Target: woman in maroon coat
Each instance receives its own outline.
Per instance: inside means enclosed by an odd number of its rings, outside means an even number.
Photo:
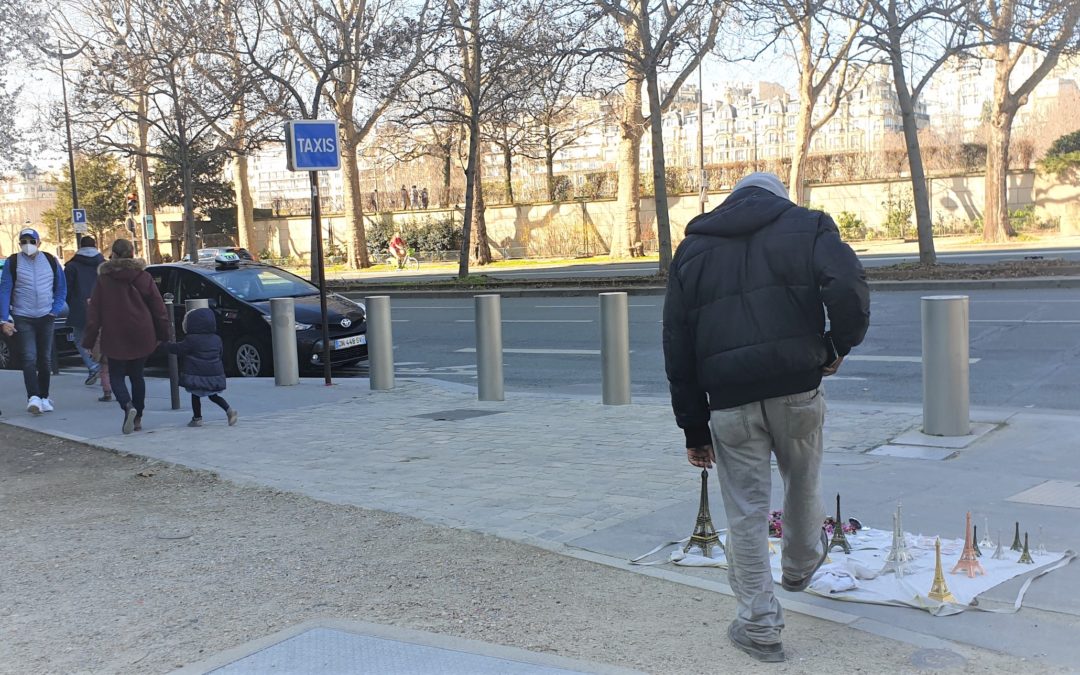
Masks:
[[[96,284],[87,309],[87,321],[82,345],[92,349],[100,333],[100,351],[108,360],[110,381],[114,395],[124,411],[123,434],[141,429],[146,387],[143,372],[146,360],[160,343],[168,340],[168,318],[163,300],[143,261],[134,259],[131,241],[119,239],[113,243],[110,258],[100,266]],[[131,380],[130,395],[124,378]]]

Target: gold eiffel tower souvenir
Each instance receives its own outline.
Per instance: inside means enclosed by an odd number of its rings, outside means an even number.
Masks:
[[[928,594],[929,598],[938,602],[956,602],[955,598],[948,589],[944,576],[941,562],[940,541],[939,537],[935,543],[935,572],[932,587]]]
[[[977,525],[973,525],[972,545],[974,552],[977,557],[982,557],[983,554],[980,548],[978,541],[977,529]]]
[[[1020,534],[1019,525],[1018,520],[1015,524],[1014,540],[1009,550],[1017,551],[1018,552],[1022,550],[1022,546],[1020,538]]]
[[[844,533],[841,519],[840,504],[840,496],[838,492],[836,499],[836,516],[831,541],[829,542],[828,551],[831,552],[838,545],[845,554],[850,554],[852,549]]]
[[[720,549],[720,544],[718,534],[711,520],[707,489],[708,471],[703,469],[701,473],[701,489],[698,514],[694,531],[683,550],[688,553],[694,547],[700,548],[702,556],[712,558],[715,549]]]
[[[1028,543],[1028,534],[1029,533],[1025,532],[1024,537],[1024,542],[1022,552],[1020,557],[1017,563],[1026,564],[1034,564],[1034,561],[1030,554]]]
[[[979,562],[976,555],[973,543],[973,535],[970,512],[967,512],[966,518],[965,541],[964,547],[960,558],[952,570],[953,575],[963,570],[969,578],[974,578],[977,574],[981,574],[985,575],[985,571]]]

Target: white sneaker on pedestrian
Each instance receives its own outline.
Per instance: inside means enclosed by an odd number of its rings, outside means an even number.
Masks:
[[[45,413],[54,411],[54,406],[50,398],[42,398],[40,406],[42,412]]]
[[[39,415],[43,412],[42,407],[42,400],[37,396],[33,396],[28,399],[27,411],[34,415]]]

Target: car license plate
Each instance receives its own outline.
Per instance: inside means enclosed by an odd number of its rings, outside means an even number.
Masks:
[[[332,344],[334,350],[339,350],[366,344],[366,335],[358,335],[345,338],[334,340]]]

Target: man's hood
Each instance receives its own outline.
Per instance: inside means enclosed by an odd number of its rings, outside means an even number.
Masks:
[[[84,265],[99,265],[104,261],[103,256],[100,251],[95,247],[81,247],[72,258],[72,262],[78,263]]]
[[[691,220],[686,229],[686,235],[697,234],[724,237],[738,237],[748,235],[776,221],[779,216],[796,205],[790,201],[777,196],[763,188],[754,186],[737,189],[719,206],[711,212],[700,215]]]
[[[120,280],[131,281],[136,277],[145,269],[146,265],[144,261],[140,259],[130,258],[121,258],[115,259],[107,260],[99,266],[98,271],[99,276],[109,276]]]

